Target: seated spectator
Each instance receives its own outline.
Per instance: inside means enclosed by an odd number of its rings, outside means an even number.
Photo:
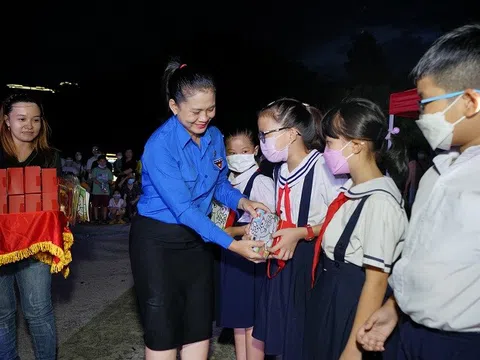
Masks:
[[[126,209],[126,205],[124,199],[121,198],[121,193],[117,190],[115,190],[112,198],[110,199],[108,208],[109,210],[109,217],[111,220],[110,224],[123,224],[125,223],[122,219],[125,213]]]
[[[138,182],[135,178],[135,174],[132,173],[128,176],[122,179],[118,185],[121,190],[121,193],[126,203],[126,216],[130,221],[134,215],[135,216],[137,212],[137,204],[140,198],[141,192],[141,188]]]

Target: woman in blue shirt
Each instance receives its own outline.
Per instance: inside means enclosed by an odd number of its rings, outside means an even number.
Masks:
[[[142,159],[142,177],[143,193],[138,203],[138,215],[133,221],[130,236],[130,254],[133,274],[144,330],[144,339],[146,346],[146,359],[176,359],[176,348],[181,348],[182,359],[207,359],[213,319],[213,256],[204,242],[213,242],[255,262],[261,261],[262,257],[251,249],[255,246],[262,246],[258,241],[235,241],[208,218],[213,198],[231,208],[246,211],[255,216],[257,207],[269,211],[263,204],[252,202],[232,187],[227,178],[228,171],[223,136],[218,129],[208,125],[215,114],[215,87],[212,77],[173,60],[167,66],[164,77],[168,104],[173,114],[165,123],[156,130],[147,142]]]

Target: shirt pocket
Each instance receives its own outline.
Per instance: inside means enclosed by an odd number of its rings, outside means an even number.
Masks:
[[[180,169],[182,177],[189,190],[193,190],[194,189],[198,179],[199,175],[197,171],[192,167],[188,166],[185,166]]]

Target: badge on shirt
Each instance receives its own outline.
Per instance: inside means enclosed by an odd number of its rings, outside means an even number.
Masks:
[[[219,169],[221,170],[223,167],[223,159],[221,158],[217,158],[219,159],[216,159],[213,161],[214,163],[218,168]]]

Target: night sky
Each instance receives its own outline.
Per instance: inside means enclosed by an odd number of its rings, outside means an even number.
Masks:
[[[433,40],[444,32],[457,26],[480,20],[480,5],[465,1],[446,2],[430,1],[352,1],[310,2],[302,1],[182,2],[136,1],[126,2],[97,0],[80,2],[40,1],[33,5],[23,2],[11,2],[7,5],[2,4],[2,61],[4,70],[0,76],[0,82],[44,86],[59,90],[55,94],[41,93],[52,130],[53,144],[68,154],[78,150],[88,151],[94,143],[112,153],[131,147],[139,154],[147,137],[166,116],[160,85],[163,68],[170,55],[180,55],[186,63],[196,63],[210,67],[218,81],[217,114],[216,123],[225,133],[236,127],[254,126],[256,110],[279,96],[290,96],[326,108],[343,96],[343,89],[353,85],[344,65],[356,36],[364,32],[372,34],[382,52],[388,76],[380,81],[389,87],[379,95],[381,101],[388,99],[390,91],[404,90],[413,86],[407,76],[410,69]],[[59,86],[61,81],[78,82],[80,88]],[[66,129],[76,128],[75,135]]]

